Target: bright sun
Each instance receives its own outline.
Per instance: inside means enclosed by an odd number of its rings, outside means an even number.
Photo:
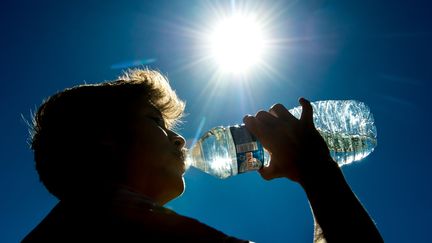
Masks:
[[[253,16],[249,15],[244,15],[238,14],[224,19],[217,24],[210,36],[210,41],[211,55],[219,65],[222,71],[233,73],[244,73],[252,67],[260,62],[265,48],[265,41],[262,28]]]

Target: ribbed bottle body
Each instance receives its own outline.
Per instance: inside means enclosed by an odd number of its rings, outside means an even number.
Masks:
[[[331,156],[340,166],[363,159],[373,151],[377,144],[377,134],[373,116],[367,106],[362,102],[351,100],[329,100],[325,101],[319,101],[311,103],[313,107],[313,119],[316,128],[324,139],[330,151]],[[213,128],[204,134],[193,146],[189,153],[188,162],[193,166],[205,172],[220,178],[226,178],[237,174],[259,169],[263,166],[268,166],[270,160],[270,156],[257,139],[252,134],[248,132],[244,125],[225,126],[221,126]],[[301,106],[289,110],[295,117],[300,118],[302,110]]]
[[[363,159],[373,151],[377,145],[377,133],[373,116],[368,107],[362,102],[351,100],[327,100],[325,101],[319,101],[311,103],[313,108],[313,115],[314,125],[326,142],[332,157],[340,166]],[[289,110],[295,117],[300,118],[302,110],[301,106]]]

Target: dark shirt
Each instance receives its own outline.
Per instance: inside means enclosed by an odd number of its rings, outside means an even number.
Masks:
[[[246,242],[227,235],[194,219],[180,215],[166,208],[157,205],[147,198],[134,192],[122,189],[109,196],[101,196],[88,198],[83,202],[79,200],[69,200],[60,201],[35,229],[34,229],[23,239],[22,243],[37,242]]]

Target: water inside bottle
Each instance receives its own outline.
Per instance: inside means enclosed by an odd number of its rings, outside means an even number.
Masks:
[[[201,137],[193,147],[190,152],[191,154],[191,165],[202,170],[207,173],[211,174],[220,178],[226,178],[230,176],[238,174],[237,162],[235,148],[229,129],[224,127],[218,127],[213,129],[212,129]]]
[[[355,161],[359,161],[364,158],[368,156],[374,149],[377,145],[377,141],[376,137],[361,135],[356,135],[340,133],[333,133],[323,132],[318,129],[319,132],[326,142],[329,149],[332,157],[340,166],[345,165],[351,163]]]
[[[330,151],[330,155],[340,166],[361,160],[369,155],[377,145],[377,135],[373,117],[369,109],[364,103],[355,101],[320,101],[312,103],[314,114],[314,123],[316,128],[324,139]],[[258,140],[254,139],[246,133],[248,132],[242,129],[242,125],[227,127],[217,127],[212,129],[202,136],[190,151],[188,160],[191,165],[205,172],[220,178],[224,178],[244,172],[257,169],[264,164],[264,166],[269,166],[270,155],[262,148]],[[301,113],[301,107],[297,107],[289,110],[295,117],[299,118]],[[258,159],[260,163],[251,163]],[[242,166],[244,165],[249,166],[249,162],[252,168]],[[248,164],[244,164],[245,160]]]

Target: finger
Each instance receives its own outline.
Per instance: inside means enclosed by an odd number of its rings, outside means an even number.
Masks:
[[[278,104],[273,105],[270,109],[269,112],[275,116],[282,119],[283,120],[288,121],[295,120],[293,119],[297,120],[297,118],[292,115],[289,111],[289,110],[284,107],[283,105],[278,103]]]
[[[243,118],[243,121],[248,131],[250,132],[257,137],[260,138],[262,133],[260,127],[262,126],[258,120],[254,117],[250,115],[248,115]]]
[[[275,176],[273,175],[274,173],[272,172],[272,168],[270,167],[263,167],[259,170],[258,171],[263,179],[268,180],[274,179]]]
[[[303,97],[299,99],[299,103],[301,104],[302,108],[302,112],[300,120],[305,122],[310,125],[313,125],[313,109],[311,103]]]
[[[255,117],[249,115],[244,117],[243,121],[247,130],[253,134],[262,144],[264,147],[268,147],[269,143],[268,138],[271,133],[271,127],[273,126],[270,126],[264,123]]]
[[[270,126],[273,126],[278,122],[276,117],[268,112],[264,111],[259,111],[255,116],[259,121],[266,124]]]
[[[281,169],[275,166],[272,166],[272,161],[270,161],[270,166],[260,168],[258,171],[263,179],[268,180],[270,180],[281,177],[284,175],[281,173]],[[276,161],[273,165],[277,163]]]

